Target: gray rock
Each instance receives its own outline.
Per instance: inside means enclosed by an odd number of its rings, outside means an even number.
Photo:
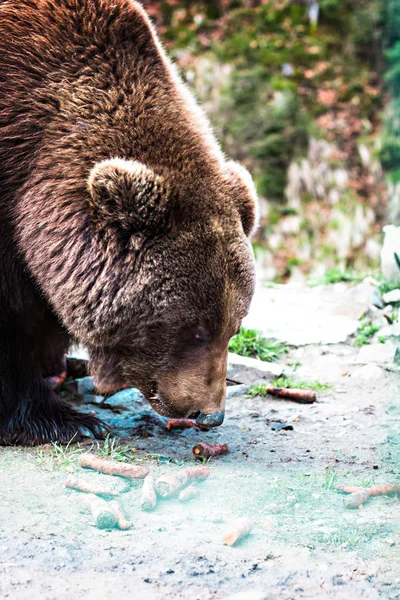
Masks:
[[[227,391],[226,396],[227,399],[245,394],[248,389],[249,389],[250,385],[251,384],[240,384],[238,385],[230,385],[227,387]]]
[[[106,399],[107,404],[114,405],[120,405],[125,406],[133,402],[134,403],[141,402],[144,400],[144,396],[142,394],[138,389],[134,388],[128,388],[119,391]]]
[[[81,395],[81,399],[84,404],[93,404],[98,405],[102,404],[105,400],[103,396],[99,395],[86,394],[82,396]]]
[[[283,367],[279,364],[262,361],[254,358],[240,356],[238,355],[229,353],[228,358],[227,379],[238,384],[251,384],[258,380],[263,379],[273,380],[274,379],[281,376],[283,372]]]
[[[90,376],[87,376],[82,378],[78,378],[66,384],[65,383],[65,388],[72,393],[78,396],[82,396],[86,394],[90,394],[94,391],[95,387],[93,380]]]
[[[364,306],[365,310],[371,306],[375,306],[378,308],[384,308],[382,298],[377,288],[368,280],[364,280],[364,281],[348,289],[344,292],[343,296],[346,300],[351,302],[355,302]]]

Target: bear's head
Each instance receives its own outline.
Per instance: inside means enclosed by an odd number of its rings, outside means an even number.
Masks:
[[[228,342],[237,331],[248,310],[254,290],[255,278],[253,255],[249,238],[257,223],[257,202],[255,190],[249,173],[237,163],[229,160],[220,165],[217,173],[209,175],[185,188],[175,179],[137,161],[118,159],[110,159],[96,164],[91,171],[88,182],[93,223],[111,246],[117,246],[126,270],[127,278],[117,284],[99,340],[89,344],[92,371],[99,391],[108,392],[128,386],[138,387],[158,413],[171,417],[194,417],[201,424],[212,426],[221,424],[224,417]]]

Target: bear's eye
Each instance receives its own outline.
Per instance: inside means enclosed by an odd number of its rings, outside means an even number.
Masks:
[[[210,337],[209,333],[205,330],[201,329],[197,329],[194,334],[194,338],[197,344],[205,344],[209,342],[210,341]]]

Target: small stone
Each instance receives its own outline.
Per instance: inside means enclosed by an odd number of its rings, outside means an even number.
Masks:
[[[376,380],[381,377],[383,372],[381,368],[376,365],[372,364],[373,365],[366,365],[362,367],[357,371],[353,374],[353,378],[363,380],[365,381],[370,380]]]
[[[244,395],[249,388],[249,384],[240,384],[238,385],[231,385],[227,386],[227,390],[226,397],[227,399],[230,398],[237,396]]]
[[[70,392],[78,396],[82,396],[86,394],[91,394],[94,390],[95,386],[92,377],[88,376],[82,378],[78,378],[66,384],[65,383],[65,388]]]
[[[283,372],[283,366],[278,364],[262,361],[254,358],[241,356],[235,354],[229,353],[228,358],[227,379],[238,384],[250,384],[262,379],[272,380],[281,376]]]
[[[270,519],[266,519],[263,524],[263,529],[269,532],[272,532],[274,529],[273,525]]]
[[[143,395],[138,389],[134,388],[127,388],[119,391],[107,398],[106,403],[112,405],[119,405],[123,406],[132,402],[135,402],[143,400]]]
[[[224,598],[227,600],[266,600],[270,597],[268,593],[262,590],[256,589],[248,589],[246,590],[229,596]]]
[[[100,395],[84,394],[86,395],[81,396],[81,401],[82,399],[83,404],[92,404],[99,405],[103,403],[104,401],[104,397]]]
[[[400,303],[400,289],[396,289],[386,293],[382,296],[382,298],[385,304],[391,304]]]

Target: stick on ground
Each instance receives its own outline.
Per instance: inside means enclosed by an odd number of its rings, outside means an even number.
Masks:
[[[229,524],[227,529],[224,534],[223,540],[225,545],[231,546],[251,532],[252,528],[250,521],[247,517],[243,517],[236,519]]]
[[[117,500],[114,500],[109,503],[109,506],[112,510],[116,518],[117,524],[119,529],[123,530],[127,530],[131,528],[133,524],[127,520],[124,514],[120,505]]]
[[[214,457],[219,455],[226,454],[229,450],[229,445],[222,443],[211,444],[199,443],[193,447],[192,451],[195,457],[199,459],[203,458],[207,458]]]
[[[83,492],[97,495],[116,496],[119,494],[115,491],[97,484],[98,483],[83,480],[72,477],[69,477],[65,482],[65,486],[68,488]]]
[[[289,388],[285,388],[270,386],[266,386],[265,390],[267,394],[284,399],[291,400],[300,403],[307,403],[305,404],[313,403],[317,400],[317,396],[315,392],[311,390],[303,389]]]
[[[153,510],[155,508],[157,501],[157,496],[155,490],[155,483],[154,479],[152,475],[147,475],[144,480],[140,498],[140,506],[142,510],[147,511]]]
[[[155,487],[157,495],[163,498],[169,498],[193,481],[197,479],[202,480],[208,477],[212,471],[207,467],[189,467],[172,474],[167,474],[162,476],[157,479]]]
[[[167,427],[168,430],[177,429],[181,429],[196,428],[207,431],[210,428],[197,424],[197,422],[189,419],[179,418],[174,418],[169,420]]]
[[[101,529],[111,528],[115,526],[117,522],[117,518],[114,512],[111,508],[107,502],[93,494],[88,494],[90,495],[85,496],[85,503],[90,509],[96,526]]]
[[[79,458],[79,462],[82,467],[92,469],[99,472],[110,475],[114,475],[124,477],[130,479],[143,479],[148,475],[149,471],[146,467],[131,464],[123,463],[116,461],[102,458],[90,453],[84,453]]]

